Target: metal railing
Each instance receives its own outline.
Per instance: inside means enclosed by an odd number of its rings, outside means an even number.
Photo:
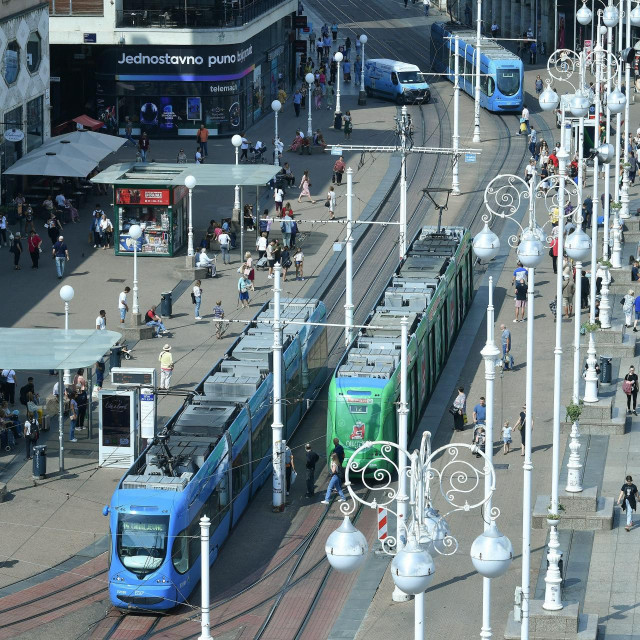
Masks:
[[[127,8],[116,12],[116,28],[188,28],[192,29],[207,28],[237,27],[252,21],[268,11],[286,2],[288,0],[224,0],[211,7],[189,6],[160,9]]]

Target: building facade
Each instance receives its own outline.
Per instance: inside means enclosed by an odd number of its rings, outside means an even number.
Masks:
[[[26,0],[4,0],[0,5],[0,55],[2,60],[0,86],[0,113],[3,135],[0,147],[0,169],[2,173],[26,153],[41,145],[50,134],[49,65],[48,4]],[[3,176],[1,181],[2,203],[18,188],[19,177]]]
[[[231,135],[242,131],[270,111],[271,102],[281,90],[289,91],[295,77],[295,65],[293,16],[298,8],[297,0],[189,0],[175,7],[163,0],[79,0],[51,1],[52,74],[61,78],[53,89],[54,121],[63,121],[84,113],[103,120],[113,129],[123,133],[127,117],[132,122],[134,136],[145,130],[152,137],[193,137],[201,124],[205,124],[211,135]]]

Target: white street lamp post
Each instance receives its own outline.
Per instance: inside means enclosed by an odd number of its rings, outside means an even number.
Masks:
[[[474,113],[474,126],[473,143],[480,143],[480,89],[481,67],[481,35],[482,13],[482,0],[477,0],[477,21],[476,62],[475,76],[476,83],[475,90]]]
[[[231,139],[232,144],[235,150],[235,165],[239,167],[239,151],[242,144],[242,137],[236,133]],[[234,214],[238,216],[238,219],[240,219],[240,187],[237,183],[234,188]]]
[[[209,549],[210,531],[211,521],[206,515],[200,519],[201,541],[201,634],[197,640],[212,640],[210,633],[210,582]]]
[[[401,160],[400,191],[400,209],[399,214],[400,228],[399,254],[401,261],[405,257],[407,249],[407,189],[406,168],[407,148],[411,124],[408,112],[407,106],[403,105],[401,109],[401,115],[399,119],[397,117],[397,128],[400,138],[402,155]]]
[[[312,118],[312,88],[315,78],[314,73],[306,73],[305,79],[308,85],[308,93],[307,97],[308,103],[308,116],[307,137],[311,138],[313,137]]]
[[[335,128],[340,129],[341,127],[341,105],[340,98],[341,100],[340,87],[340,69],[341,63],[343,59],[343,54],[339,51],[334,55],[334,59],[337,64],[337,79],[336,102],[336,106],[335,115],[336,115],[334,126]],[[335,126],[337,123],[340,126]]]
[[[191,258],[191,263],[194,255],[193,234],[193,222],[192,199],[192,192],[196,185],[196,177],[189,175],[185,178],[184,183],[188,190],[188,258]]]
[[[500,533],[494,522],[500,510],[494,508],[490,513],[486,508],[486,497],[472,497],[473,490],[480,486],[482,477],[490,476],[491,496],[495,490],[495,471],[492,464],[487,462],[485,453],[474,446],[461,443],[453,443],[430,452],[430,431],[423,432],[420,451],[402,451],[398,444],[386,441],[365,442],[357,453],[361,454],[368,449],[374,450],[373,461],[382,462],[396,472],[399,478],[410,476],[411,483],[411,522],[405,522],[403,529],[407,544],[391,553],[391,544],[400,542],[391,536],[383,542],[383,550],[394,557],[391,566],[392,577],[397,588],[404,593],[415,596],[414,640],[424,640],[424,592],[432,580],[435,570],[432,554],[451,555],[457,551],[459,542],[451,535],[445,518],[455,512],[481,508],[491,521],[489,528],[476,538],[469,551],[475,570],[486,578],[499,577],[507,571],[513,558],[513,548],[508,538]],[[353,503],[343,502],[339,508],[345,517],[342,526],[330,535],[325,546],[326,555],[333,568],[341,572],[349,572],[357,569],[364,561],[369,548],[364,537],[352,524],[348,516],[355,510],[356,502],[371,508],[384,507],[393,514],[389,505],[398,500],[399,495],[389,482],[383,482],[372,488],[374,499],[368,502],[353,491],[350,475],[362,475],[362,481],[372,459],[367,459],[367,465],[360,467],[354,453],[347,463],[345,484]],[[449,510],[443,517],[432,507],[431,480],[440,484],[440,492],[434,490],[433,495],[443,497]],[[470,464],[462,453],[473,452],[484,458],[484,466],[481,470]],[[445,461],[446,476],[432,466],[432,462],[441,455],[451,457]],[[402,467],[394,462],[394,454],[402,454],[411,462],[408,466]],[[450,473],[456,465],[464,466],[465,474]],[[464,487],[467,482],[474,488]]]
[[[361,64],[360,85],[360,89],[358,101],[358,105],[362,106],[366,104],[366,92],[364,83],[365,73],[365,45],[368,39],[367,34],[363,34],[359,36],[359,40],[361,44]]]
[[[459,82],[459,36],[455,34],[454,41],[454,117],[452,144],[454,151],[452,174],[452,186],[451,195],[460,195],[459,170],[459,121],[459,93],[460,89]]]
[[[129,236],[133,241],[134,260],[133,279],[133,299],[132,312],[134,315],[139,313],[138,283],[137,272],[137,257],[138,241],[142,235],[142,229],[140,225],[135,224],[130,227],[129,232]]]
[[[346,171],[347,179],[347,211],[346,242],[346,277],[345,300],[345,346],[347,347],[351,344],[353,337],[353,310],[354,308],[352,296],[353,276],[353,257],[352,216],[353,182],[353,170],[349,166]]]
[[[280,318],[280,297],[281,289],[280,285],[281,271],[281,265],[277,262],[274,268],[274,298],[273,305],[274,309],[273,330],[273,412],[272,435],[273,465],[273,510],[277,512],[284,511],[286,502],[285,497],[284,469],[285,443],[283,439],[282,404],[282,334]]]
[[[59,470],[64,472],[64,448],[63,444],[64,440],[64,396],[66,385],[71,384],[71,376],[69,370],[64,370],[64,376],[62,371],[58,371],[58,404],[59,412],[58,417],[59,431],[58,435],[59,441]],[[65,334],[69,329],[69,304],[74,296],[74,289],[68,285],[64,285],[59,292],[60,298],[63,300],[65,309]]]
[[[282,103],[276,99],[271,104],[272,110],[274,111],[275,121],[275,127],[274,150],[274,166],[280,166],[279,163],[278,144],[279,140],[278,133],[278,114],[282,107]]]

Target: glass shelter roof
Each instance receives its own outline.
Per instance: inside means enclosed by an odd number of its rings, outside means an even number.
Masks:
[[[54,370],[75,369],[91,365],[104,356],[121,338],[121,334],[113,331],[18,328],[0,328],[0,368],[19,370]]]

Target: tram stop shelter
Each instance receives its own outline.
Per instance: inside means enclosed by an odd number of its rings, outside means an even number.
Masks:
[[[128,236],[129,228],[136,223],[142,226],[143,234],[138,240],[137,252],[139,256],[172,257],[187,243],[189,210],[188,195],[185,179],[191,175],[196,181],[195,189],[202,187],[213,187],[240,186],[242,196],[244,187],[256,187],[256,216],[259,210],[259,188],[268,184],[280,171],[280,167],[268,164],[190,164],[129,162],[112,165],[93,178],[92,182],[112,185],[114,194],[114,245],[116,255],[134,255],[134,240]],[[240,210],[234,211],[232,222],[234,230],[239,233],[241,241],[241,256],[244,250],[243,226],[241,222],[242,200]]]
[[[45,371],[54,370],[58,371],[58,390],[63,388],[63,371],[68,370],[72,371],[82,368],[90,367],[104,356],[121,338],[121,334],[113,331],[21,328],[0,328],[0,366],[4,369],[10,369],[28,371]],[[64,471],[63,423],[64,393],[59,393],[58,413],[59,421],[59,455],[60,471]],[[89,387],[87,396],[91,397],[91,388]]]

